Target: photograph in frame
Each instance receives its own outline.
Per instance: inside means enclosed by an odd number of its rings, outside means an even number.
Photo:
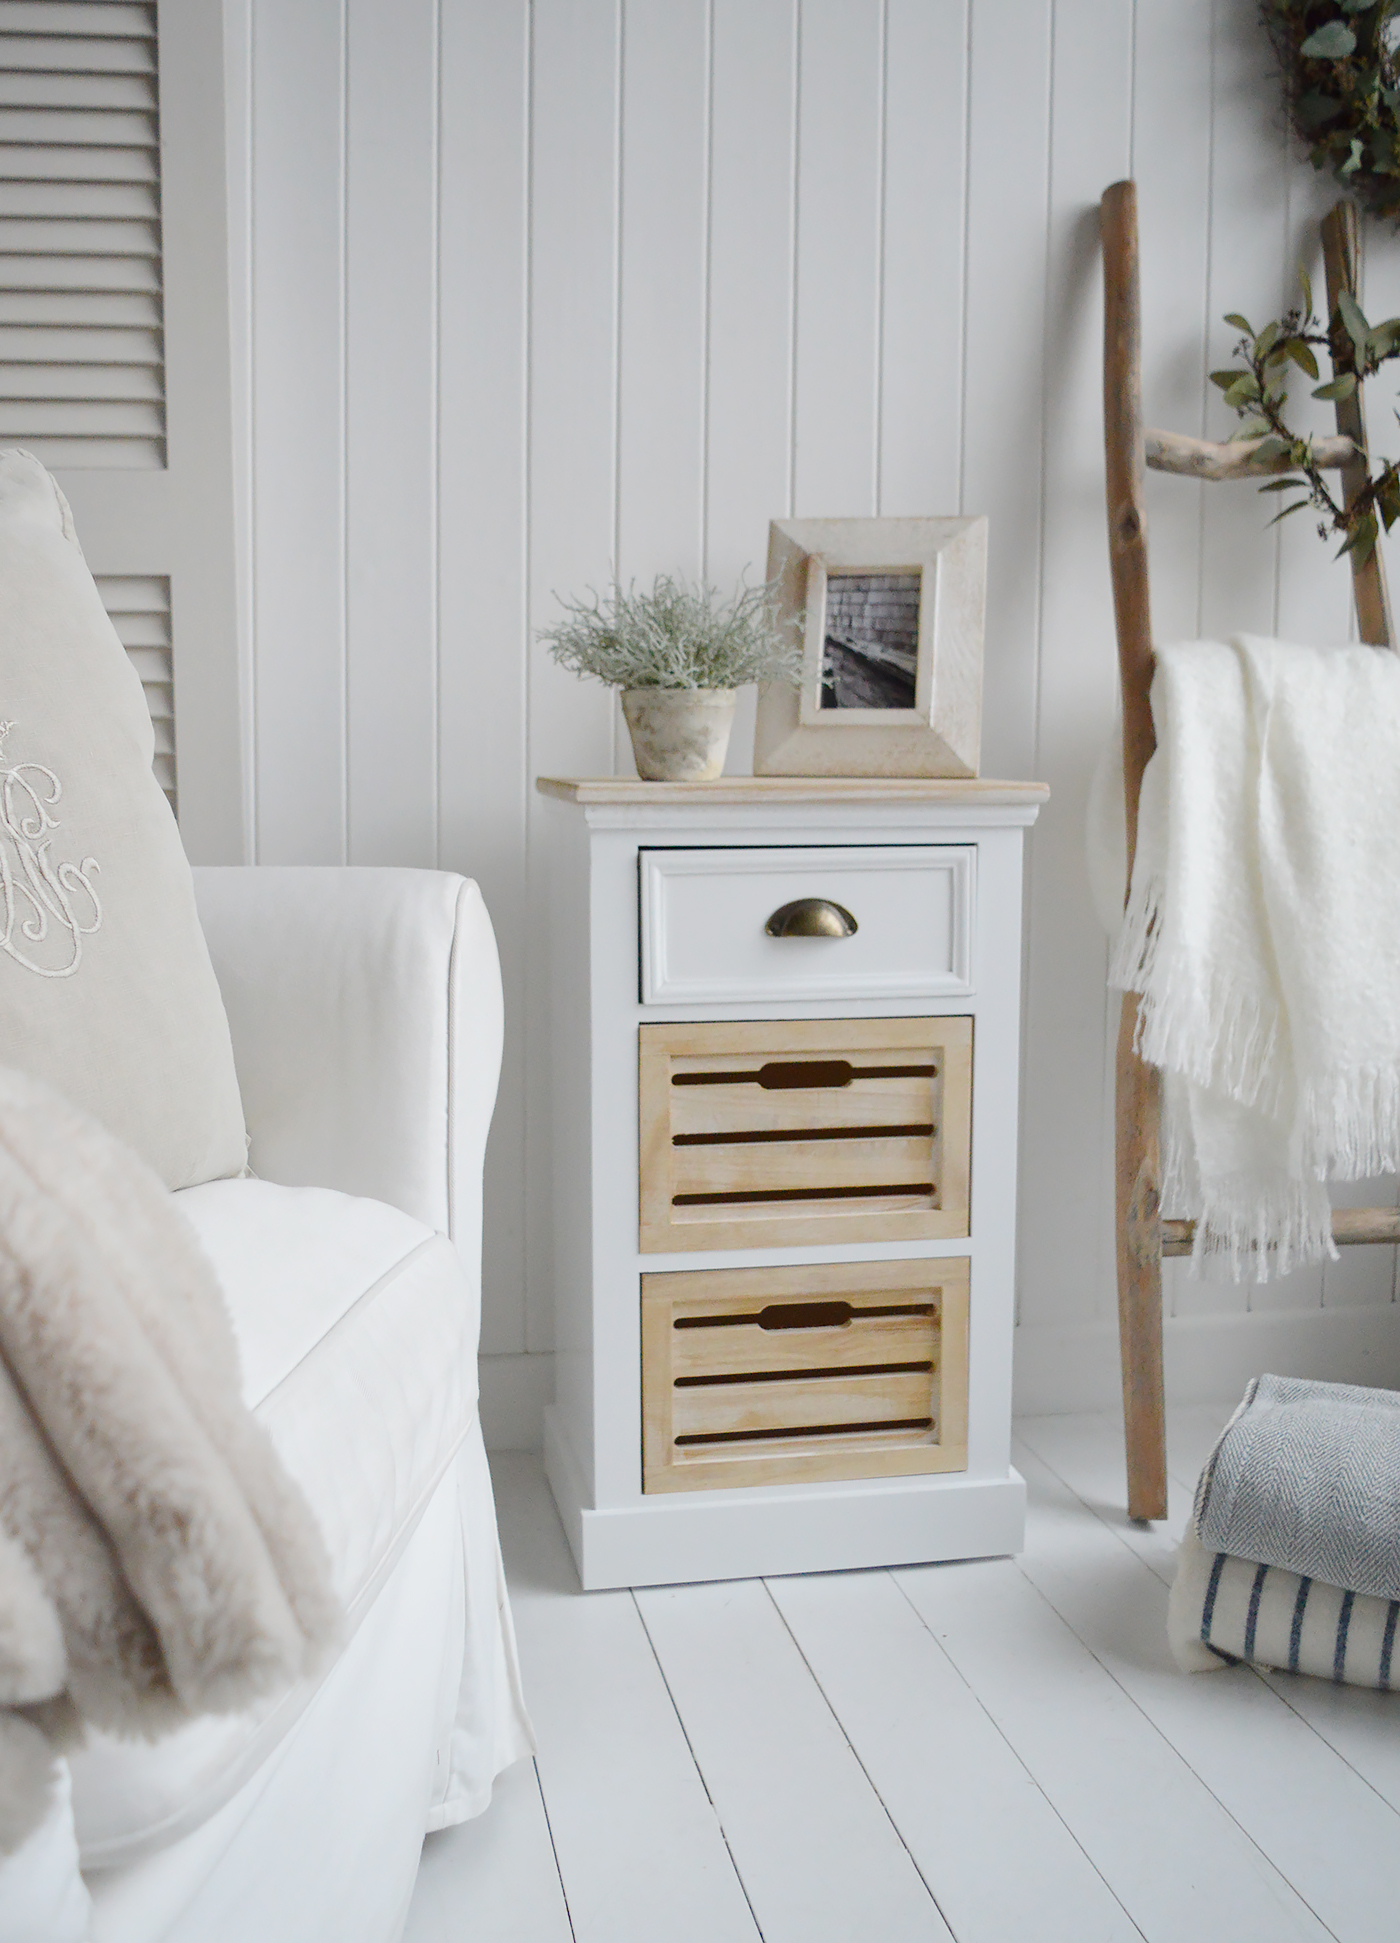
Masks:
[[[804,648],[800,690],[771,685],[760,692],[755,740],[755,774],[969,777],[978,774],[987,537],[985,517],[773,521],[767,575],[778,587],[780,618]]]

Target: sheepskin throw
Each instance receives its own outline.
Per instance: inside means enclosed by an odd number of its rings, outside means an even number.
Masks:
[[[1196,1218],[1195,1262],[1262,1281],[1333,1253],[1327,1178],[1354,1179],[1395,1169],[1400,1150],[1400,657],[1365,647],[1316,649],[1242,636],[1230,643],[1200,642],[1159,649],[1151,696],[1158,747],[1144,777],[1132,888],[1110,975],[1113,985],[1139,994],[1138,1051],[1165,1073],[1163,1210]]]
[[[39,1081],[0,1067],[0,1853],[15,1845],[44,1813],[50,1743],[89,1721],[112,1732],[153,1737],[202,1712],[233,1711],[314,1671],[335,1639],[339,1622],[324,1547],[310,1512],[240,1398],[237,1347],[214,1274],[164,1185],[132,1151]]]
[[[192,878],[171,809],[152,771],[153,727],[141,680],[115,631],[81,551],[66,500],[42,465],[26,452],[0,451],[0,918],[0,1062],[40,1076],[135,1149],[171,1189],[240,1174],[248,1161],[245,1126],[226,1015],[196,912]]]

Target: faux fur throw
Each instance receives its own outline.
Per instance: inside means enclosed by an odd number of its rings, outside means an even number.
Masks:
[[[1317,649],[1242,636],[1230,643],[1200,642],[1159,649],[1151,697],[1158,747],[1144,777],[1132,889],[1110,976],[1113,985],[1139,993],[1138,1050],[1167,1075],[1162,1205],[1196,1219],[1195,1261],[1261,1281],[1334,1253],[1326,1182],[1395,1170],[1400,1142],[1400,657],[1365,647]]]
[[[16,1845],[45,1812],[51,1745],[89,1721],[109,1731],[152,1738],[203,1712],[235,1711],[315,1670],[336,1637],[339,1620],[323,1543],[307,1506],[241,1399],[236,1345],[218,1284],[189,1227],[158,1177],[131,1151],[41,1083],[0,1067],[0,1853]]]

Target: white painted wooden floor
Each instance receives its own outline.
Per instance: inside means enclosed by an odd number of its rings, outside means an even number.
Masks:
[[[503,1455],[495,1464],[503,1544],[540,1757],[507,1773],[482,1819],[428,1839],[404,1943],[933,1943],[1106,1943],[1142,1937],[1157,1943],[1278,1943],[1301,1938],[1377,1943],[1400,1936],[1400,1699],[1241,1669],[1188,1678],[1174,1671],[1164,1641],[1171,1540],[1184,1523],[1195,1475],[1225,1412],[1174,1412],[1171,1428],[1172,1505],[1167,1531],[1129,1527],[1121,1512],[1121,1441],[1111,1417],[1025,1419],[1014,1458],[1031,1488],[1027,1549],[1020,1559],[581,1596],[537,1458]]]

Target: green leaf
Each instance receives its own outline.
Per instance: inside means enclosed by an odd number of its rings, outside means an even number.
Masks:
[[[1237,313],[1230,313],[1225,315],[1223,321],[1246,334],[1252,339],[1254,335],[1253,330],[1247,319]]]
[[[1306,483],[1303,479],[1291,475],[1270,480],[1258,488],[1261,493],[1268,492],[1274,493],[1303,488]]]
[[[1260,385],[1252,372],[1245,372],[1238,375],[1224,393],[1225,402],[1236,409],[1260,397]]]
[[[1315,388],[1312,393],[1313,398],[1328,401],[1336,401],[1350,397],[1356,391],[1357,381],[1354,373],[1345,372],[1330,382]]]
[[[1344,177],[1355,173],[1360,167],[1364,158],[1364,145],[1360,138],[1352,137],[1350,144],[1350,149],[1347,158],[1340,166],[1338,173]]]
[[[1211,382],[1224,390],[1234,383],[1242,375],[1237,368],[1213,371],[1209,374]]]
[[[1255,455],[1256,460],[1262,461],[1282,457],[1291,450],[1290,440],[1273,433],[1263,438]]]
[[[1263,437],[1269,434],[1271,429],[1266,420],[1261,417],[1252,415],[1242,420],[1230,437],[1229,443],[1239,442]]]
[[[1364,354],[1366,341],[1370,328],[1368,322],[1356,301],[1348,291],[1341,290],[1338,300],[1338,311],[1343,325],[1358,353]]]
[[[1318,379],[1319,371],[1316,359],[1310,347],[1300,338],[1292,337],[1286,340],[1284,347],[1287,356],[1309,377],[1314,380]]]
[[[1305,266],[1300,261],[1299,268],[1299,279],[1303,295],[1306,314],[1310,316],[1313,308],[1313,296],[1310,276]]]
[[[1306,508],[1310,502],[1306,499],[1301,499],[1284,508],[1267,523],[1268,527],[1276,524],[1291,514]]]
[[[1261,360],[1267,357],[1277,340],[1279,332],[1278,322],[1269,322],[1263,329],[1256,340],[1255,355]]]
[[[1296,112],[1300,121],[1308,128],[1320,128],[1343,112],[1343,103],[1319,90],[1308,90],[1297,99]]]
[[[1307,38],[1300,46],[1299,52],[1304,58],[1334,60],[1343,59],[1354,51],[1357,43],[1355,34],[1342,21],[1334,20],[1327,23]]]

